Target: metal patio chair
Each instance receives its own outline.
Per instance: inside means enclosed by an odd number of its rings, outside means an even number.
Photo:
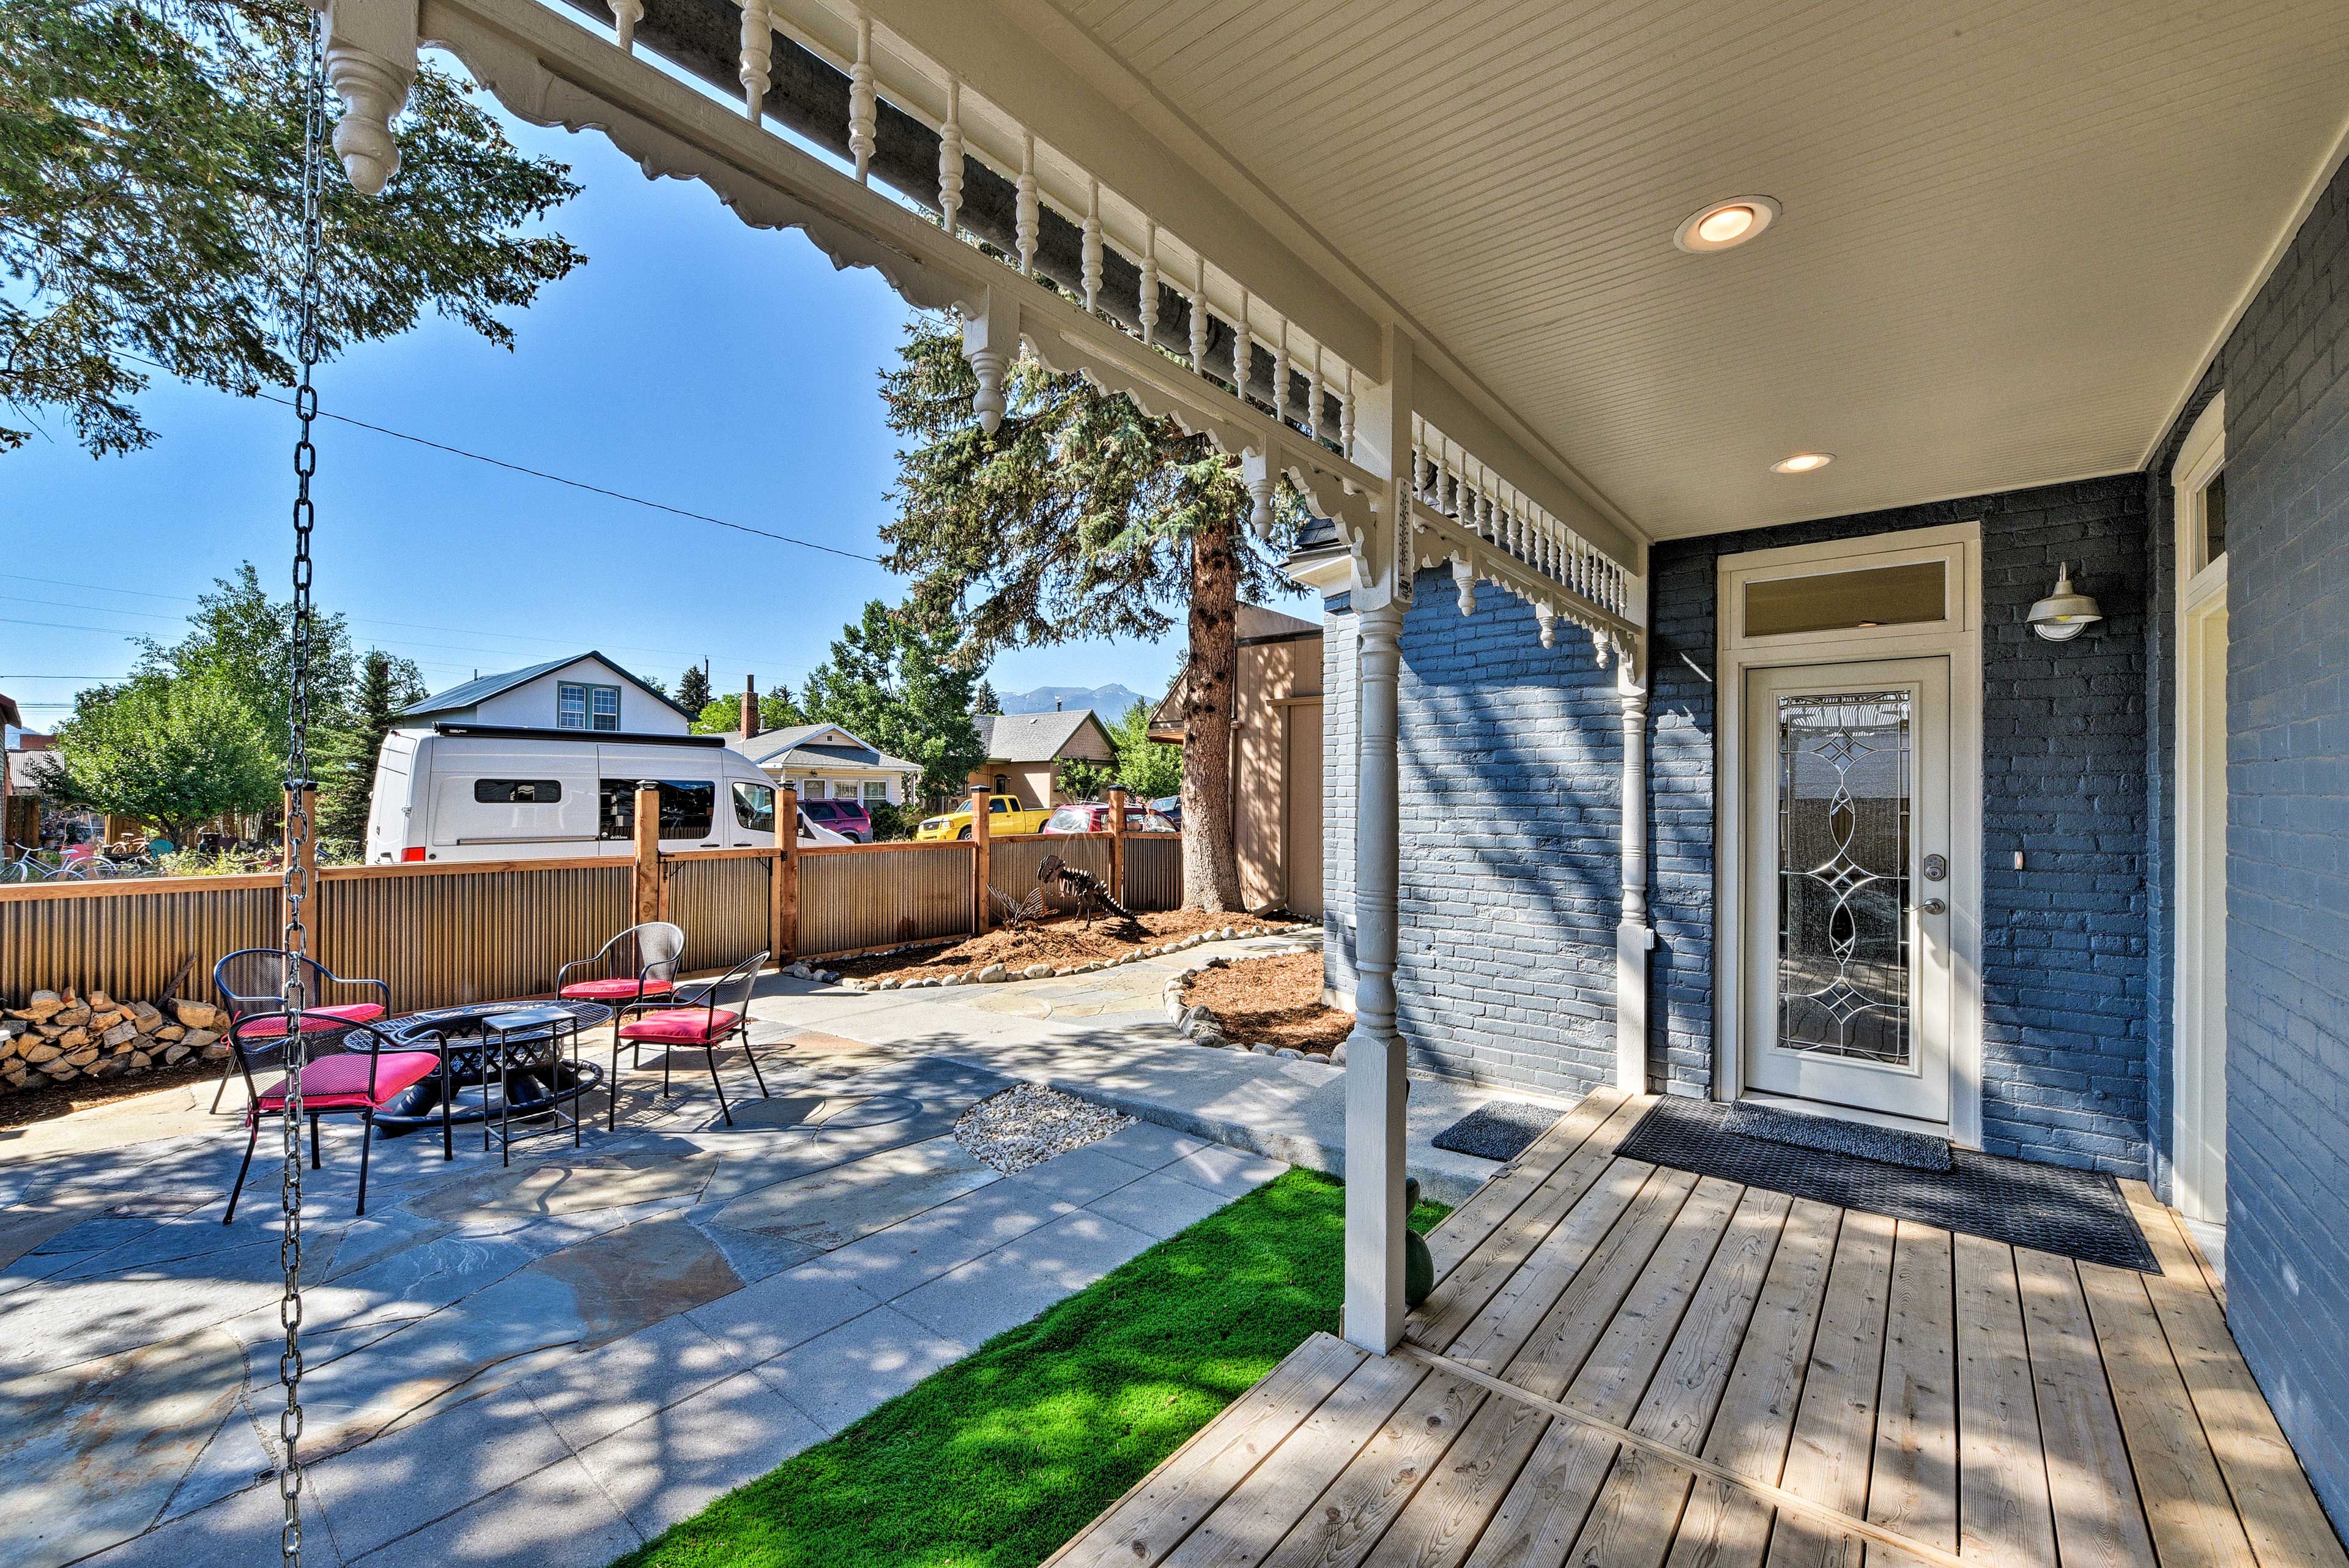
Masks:
[[[274,949],[239,950],[222,958],[213,968],[213,985],[232,1027],[249,1017],[263,1020],[247,1038],[259,1039],[272,1030],[282,1031],[287,953]],[[301,957],[305,983],[305,1017],[335,1018],[349,1024],[381,1020],[394,1012],[388,985],[379,980],[339,978],[313,959]],[[379,1002],[327,1002],[328,986],[372,989]],[[225,1061],[212,1108],[216,1115],[236,1068],[233,1054]]]
[[[663,1046],[663,1096],[669,1096],[672,1056],[678,1048],[702,1048],[727,1126],[734,1125],[715,1061],[715,1049],[737,1036],[751,1066],[762,1098],[771,1097],[748,1035],[748,1005],[759,973],[770,956],[764,950],[671,1006],[639,1014],[635,1021],[616,1026],[611,1073],[611,1104],[606,1130],[616,1130],[619,1047],[623,1040],[636,1046],[650,1044]]]
[[[557,971],[555,992],[560,999],[595,1002],[613,1008],[615,1027],[626,1023],[630,1014],[668,1006],[687,936],[679,926],[657,920],[632,926],[608,940],[593,957],[568,961]]]
[[[453,1158],[452,1096],[446,1037],[434,1034],[435,1050],[398,1049],[394,1042],[369,1025],[332,1012],[306,1012],[302,1014],[303,1033],[310,1035],[314,1020],[340,1042],[341,1050],[308,1060],[299,1074],[304,1115],[308,1118],[312,1168],[321,1166],[319,1122],[326,1115],[358,1115],[362,1123],[362,1151],[356,1213],[364,1216],[375,1113],[407,1089],[439,1074],[445,1160]],[[243,1076],[248,1091],[248,1143],[222,1223],[231,1223],[257,1146],[263,1117],[286,1115],[289,1094],[286,1077],[264,1090],[254,1082],[254,1057],[283,1052],[288,1040],[283,1015],[251,1014],[233,1023],[228,1033],[232,1068]]]

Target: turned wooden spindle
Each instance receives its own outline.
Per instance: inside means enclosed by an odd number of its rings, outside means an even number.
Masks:
[[[856,56],[851,69],[849,141],[856,177],[860,183],[869,183],[871,160],[876,146],[877,109],[872,54],[872,28],[870,16],[860,10],[857,18]]]
[[[964,141],[959,120],[959,78],[949,77],[947,113],[940,133],[938,193],[942,227],[950,237],[957,233],[957,214],[961,204],[965,171]]]

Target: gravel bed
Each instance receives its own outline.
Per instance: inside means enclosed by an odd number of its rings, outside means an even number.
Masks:
[[[1135,1118],[1042,1085],[1021,1083],[972,1106],[957,1119],[954,1133],[964,1147],[988,1166],[1007,1175],[1020,1172],[1061,1154],[1100,1140],[1134,1124]]]

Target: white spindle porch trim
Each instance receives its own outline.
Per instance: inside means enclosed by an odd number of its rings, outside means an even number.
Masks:
[[[860,9],[856,21],[856,57],[851,67],[849,140],[856,178],[860,184],[869,184],[871,160],[876,146],[877,106],[874,68],[872,63],[872,26],[870,16]]]
[[[942,124],[939,160],[938,201],[941,230],[950,237],[958,234],[957,217],[959,211],[965,173],[964,165],[965,151],[960,124],[960,78],[949,77],[946,116]]]
[[[612,12],[619,47],[626,53],[633,53],[635,28],[644,16],[643,0],[610,0],[609,6]]]
[[[740,79],[744,89],[746,116],[754,122],[761,119],[765,97],[771,85],[772,22],[769,0],[743,0],[740,19]]]

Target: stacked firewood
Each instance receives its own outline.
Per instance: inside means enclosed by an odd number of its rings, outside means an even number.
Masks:
[[[230,1049],[219,1033],[226,1019],[208,1002],[168,999],[169,1013],[148,1001],[121,1002],[98,990],[83,996],[69,989],[34,991],[25,1007],[8,1010],[0,1020],[0,1081],[12,1090],[83,1078],[106,1078],[177,1064],[196,1057],[217,1061]]]

